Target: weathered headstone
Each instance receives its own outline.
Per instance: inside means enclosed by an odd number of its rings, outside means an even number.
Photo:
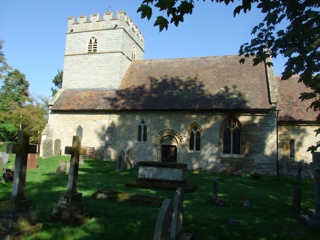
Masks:
[[[56,173],[57,175],[64,174],[66,169],[66,162],[62,161],[60,161],[57,168]]]
[[[0,158],[0,172],[2,175],[3,168],[4,162],[3,164],[3,160],[4,159]]]
[[[118,155],[117,166],[117,170],[120,171],[124,170],[125,168],[125,152],[122,150]]]
[[[44,141],[43,139],[42,146],[42,157],[44,158],[53,156],[53,144],[51,139],[45,139]]]
[[[38,156],[36,153],[29,153],[28,156],[27,165],[27,169],[33,169],[37,168],[37,164]],[[36,151],[38,152],[38,145],[34,144],[33,144],[36,148],[37,150]]]
[[[320,152],[314,152],[312,156],[313,156],[313,164],[314,180],[314,184],[315,204],[315,209],[309,209],[308,214],[309,215],[302,215],[301,218],[303,222],[309,226],[315,227],[319,228],[320,226]]]
[[[301,183],[302,179],[301,172],[302,174],[302,165],[304,161],[302,160],[303,161],[299,161],[298,166],[296,179],[299,184]]]
[[[174,198],[173,201],[173,213],[171,227],[171,232],[170,239],[173,240],[177,239],[178,235],[179,237],[182,231],[183,211],[183,188],[178,188],[175,192]]]
[[[5,152],[0,152],[0,161],[2,158],[2,163],[5,164],[9,163],[8,162],[9,156],[9,154]]]
[[[215,204],[215,206],[218,202],[218,193],[217,184],[218,180],[219,179],[215,178],[213,180],[213,204]]]
[[[81,221],[81,220],[85,214],[84,211],[84,207],[82,203],[82,193],[78,192],[77,189],[78,172],[79,166],[79,159],[81,154],[82,156],[85,152],[85,149],[81,148],[81,136],[73,136],[72,147],[65,147],[65,154],[71,154],[70,162],[70,166],[67,190],[66,193],[61,196],[58,204],[54,206],[53,211],[53,215],[52,217],[56,220],[69,220],[73,222],[76,221]]]
[[[296,186],[294,189],[293,195],[292,210],[292,211],[296,213],[300,213],[301,207],[302,191],[302,189],[301,188]]]
[[[156,240],[166,240],[170,239],[171,228],[172,212],[172,201],[169,199],[165,199],[162,204],[160,211],[158,215],[153,239]]]
[[[54,151],[53,155],[56,156],[60,156],[61,154],[61,140],[59,139],[55,139],[54,142]]]

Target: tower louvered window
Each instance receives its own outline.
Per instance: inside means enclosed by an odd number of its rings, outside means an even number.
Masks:
[[[131,60],[135,60],[136,58],[136,48],[134,45],[131,50]]]
[[[91,37],[88,44],[88,53],[96,53],[97,51],[97,39],[95,37]]]

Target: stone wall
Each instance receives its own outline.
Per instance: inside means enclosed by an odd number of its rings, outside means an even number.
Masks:
[[[296,175],[298,170],[298,163],[303,160],[302,169],[302,176],[306,177],[310,177],[311,175],[310,163],[312,162],[312,155],[310,151],[307,151],[309,147],[316,144],[319,139],[316,135],[315,130],[319,128],[320,126],[314,125],[278,125],[278,152],[279,170],[279,174],[284,175]],[[290,140],[293,140],[294,145],[290,144]],[[294,152],[293,156],[290,155],[290,151],[294,151],[291,154]],[[294,147],[294,149],[290,148]]]
[[[76,132],[77,127],[81,126],[83,130],[82,145],[96,148],[96,156],[102,159],[116,161],[118,152],[122,151],[126,152],[130,151],[132,160],[135,163],[139,161],[160,161],[161,155],[161,139],[167,135],[172,135],[177,147],[177,161],[187,163],[189,169],[195,169],[217,171],[239,171],[258,172],[271,175],[276,174],[276,132],[275,111],[257,114],[241,113],[235,114],[242,126],[242,137],[241,141],[242,155],[226,155],[222,153],[222,142],[221,127],[224,121],[229,115],[228,113],[198,112],[178,112],[124,112],[104,114],[83,113],[81,114],[77,113],[59,114],[51,111],[48,127],[47,138],[56,139],[61,139],[62,154],[65,146],[71,146],[72,137]],[[195,122],[201,127],[201,151],[190,151],[188,146],[188,134],[189,126]],[[147,142],[139,142],[137,138],[138,132],[138,125],[142,122],[142,118],[147,126]]]

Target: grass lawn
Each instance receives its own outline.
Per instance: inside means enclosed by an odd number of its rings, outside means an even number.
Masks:
[[[195,191],[184,193],[183,231],[194,233],[194,239],[204,240],[210,239],[317,239],[320,234],[320,230],[307,227],[299,221],[299,215],[291,211],[293,188],[297,184],[295,178],[283,177],[270,177],[264,176],[260,179],[254,179],[249,176],[235,176],[202,172],[196,172],[188,171],[186,175],[188,183],[196,185]],[[149,196],[157,196],[172,199],[174,194],[173,190],[144,189],[124,186],[127,183],[132,182],[137,178],[138,172],[137,168],[120,172],[116,171],[116,163],[103,161],[95,159],[86,159],[84,164],[79,166],[78,191],[83,193],[83,200],[89,213],[101,213],[100,217],[89,219],[86,224],[78,227],[73,227],[60,223],[54,223],[49,220],[53,209],[53,205],[58,203],[60,195],[67,190],[68,175],[56,175],[56,171],[59,161],[68,161],[70,157],[61,156],[43,159],[38,158],[38,169],[28,170],[27,175],[26,197],[33,200],[33,208],[37,213],[38,219],[44,226],[40,231],[24,238],[29,240],[40,239],[108,239],[112,240],[127,239],[147,240],[152,239],[157,217],[160,207],[118,201],[110,199],[99,200],[89,197],[99,189],[123,192]],[[314,208],[313,179],[303,179],[301,186],[303,190],[302,201],[302,211],[306,212],[310,208]],[[223,207],[212,205],[213,181],[214,177],[218,177],[218,196],[228,203]],[[13,184],[7,183],[0,183],[0,201],[5,201],[9,199]],[[243,199],[246,195],[251,197],[250,207],[243,207]],[[13,155],[6,166],[13,165]],[[230,224],[230,220],[235,220],[236,224]]]

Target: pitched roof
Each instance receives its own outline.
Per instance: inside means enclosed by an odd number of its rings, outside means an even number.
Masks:
[[[312,100],[308,100],[302,101],[299,99],[300,93],[305,92],[311,92],[302,82],[298,82],[300,76],[294,76],[287,80],[281,80],[281,77],[276,77],[276,82],[278,86],[279,95],[278,100],[278,106],[279,112],[278,121],[287,122],[311,122],[316,120],[318,113],[311,109],[306,110],[311,105]]]
[[[185,58],[153,60],[137,60],[132,63],[125,75],[118,90],[98,89],[65,89],[55,102],[51,108],[53,110],[145,110],[198,110],[221,109],[272,109],[269,99],[265,64],[260,64],[254,68],[251,61],[247,60],[244,64],[239,64],[240,56],[219,56],[215,57],[207,57]]]

